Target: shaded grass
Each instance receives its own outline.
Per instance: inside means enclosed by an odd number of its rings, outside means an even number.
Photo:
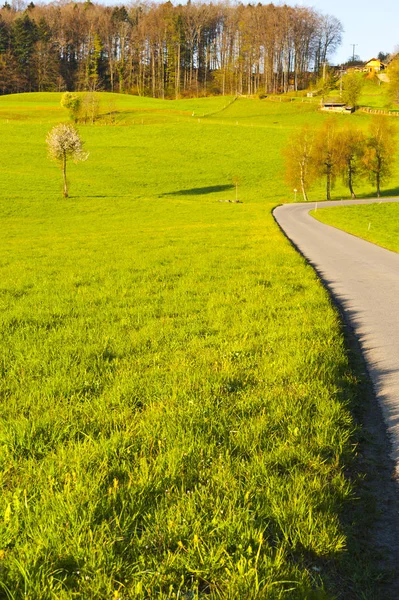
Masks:
[[[54,113],[43,111],[43,123],[36,122],[36,104],[58,102],[56,94],[0,98],[0,111],[21,109],[15,122],[0,121],[3,195],[0,200],[3,240],[0,252],[0,322],[3,342],[0,353],[0,463],[1,467],[0,584],[5,598],[289,598],[375,597],[373,566],[364,561],[364,547],[352,546],[360,524],[343,524],[342,515],[354,510],[354,488],[344,474],[352,460],[355,427],[350,410],[357,401],[358,378],[348,364],[340,321],[315,275],[278,231],[269,211],[283,196],[280,150],[290,130],[307,117],[319,124],[322,114],[253,101],[236,102],[223,113],[198,120],[168,112],[171,104],[165,102],[165,122],[154,122],[151,114],[142,126],[88,126],[79,128],[91,154],[87,164],[71,165],[72,198],[60,200],[60,173],[45,157],[44,139]],[[240,175],[241,206],[216,202],[228,196],[233,175]],[[120,101],[146,108],[146,100],[122,97]],[[215,110],[215,99],[202,107]]]

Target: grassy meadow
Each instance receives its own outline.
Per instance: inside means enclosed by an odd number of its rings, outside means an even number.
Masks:
[[[354,235],[393,251],[399,252],[399,206],[396,204],[384,204],[374,203],[376,204],[328,208],[316,212],[312,211],[311,215],[323,222],[348,232]]]
[[[357,517],[370,509],[356,491],[355,426],[352,411],[360,402],[361,380],[349,362],[339,317],[315,275],[280,232],[271,215],[272,207],[292,196],[284,184],[281,152],[292,129],[307,121],[317,126],[325,118],[310,104],[276,103],[242,98],[223,110],[230,98],[166,101],[103,94],[103,117],[98,124],[78,126],[90,155],[87,162],[69,165],[70,199],[61,199],[61,170],[46,158],[45,135],[52,125],[68,119],[57,94],[27,94],[0,98],[1,168],[0,316],[2,341],[0,352],[0,459],[1,469],[0,528],[0,598],[57,599],[293,599],[376,598],[376,574],[361,542],[366,524]],[[239,205],[224,202],[236,196],[232,178],[239,177]],[[366,127],[368,115],[353,115]],[[339,184],[334,194],[346,193]]]
[[[365,78],[363,87],[359,101],[359,105],[377,109],[394,110],[398,110],[398,106],[393,103],[388,94],[388,90],[389,86],[388,83],[380,81],[377,76],[372,78]]]

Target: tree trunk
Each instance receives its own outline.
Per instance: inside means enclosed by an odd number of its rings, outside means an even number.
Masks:
[[[329,165],[327,165],[327,171],[326,176],[327,174],[326,181],[327,184],[326,189],[326,198],[328,201],[331,200],[331,166]]]
[[[67,178],[66,177],[66,166],[67,162],[66,159],[66,155],[64,152],[63,157],[63,162],[62,166],[63,172],[63,197],[66,198],[68,197]]]
[[[356,199],[356,196],[353,189],[353,171],[351,165],[348,165],[348,184],[352,199]]]
[[[300,179],[301,183],[301,188],[303,196],[304,201],[306,202],[308,201],[307,192],[306,194],[304,175],[303,168],[301,168],[301,175]]]
[[[380,191],[381,175],[381,164],[382,162],[380,158],[378,156],[377,167],[376,177],[377,191],[377,196],[379,199],[380,195]]]
[[[180,41],[178,45],[177,61],[176,70],[175,91],[175,98],[177,99],[179,98],[180,90],[180,80],[181,76],[180,72],[181,60],[181,46]]]

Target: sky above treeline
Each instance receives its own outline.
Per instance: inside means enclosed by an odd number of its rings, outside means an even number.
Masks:
[[[310,6],[323,13],[332,14],[340,20],[344,27],[344,31],[342,43],[332,60],[333,63],[343,63],[353,54],[353,44],[358,44],[355,48],[355,54],[359,55],[362,60],[368,60],[376,56],[380,51],[391,53],[399,43],[399,0],[379,0],[375,2],[367,0],[313,0],[287,0],[287,5],[299,5]]]

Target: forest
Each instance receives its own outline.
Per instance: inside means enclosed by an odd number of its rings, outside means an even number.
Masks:
[[[343,29],[337,18],[303,6],[213,3],[190,3],[175,6],[170,2],[159,4],[148,2],[126,6],[105,6],[87,1],[83,3],[78,2],[22,5],[5,3],[0,10],[0,94],[40,91],[87,91],[101,90],[164,98],[198,97],[214,94],[260,94],[277,93],[303,89],[319,76],[322,67],[340,43]]]

